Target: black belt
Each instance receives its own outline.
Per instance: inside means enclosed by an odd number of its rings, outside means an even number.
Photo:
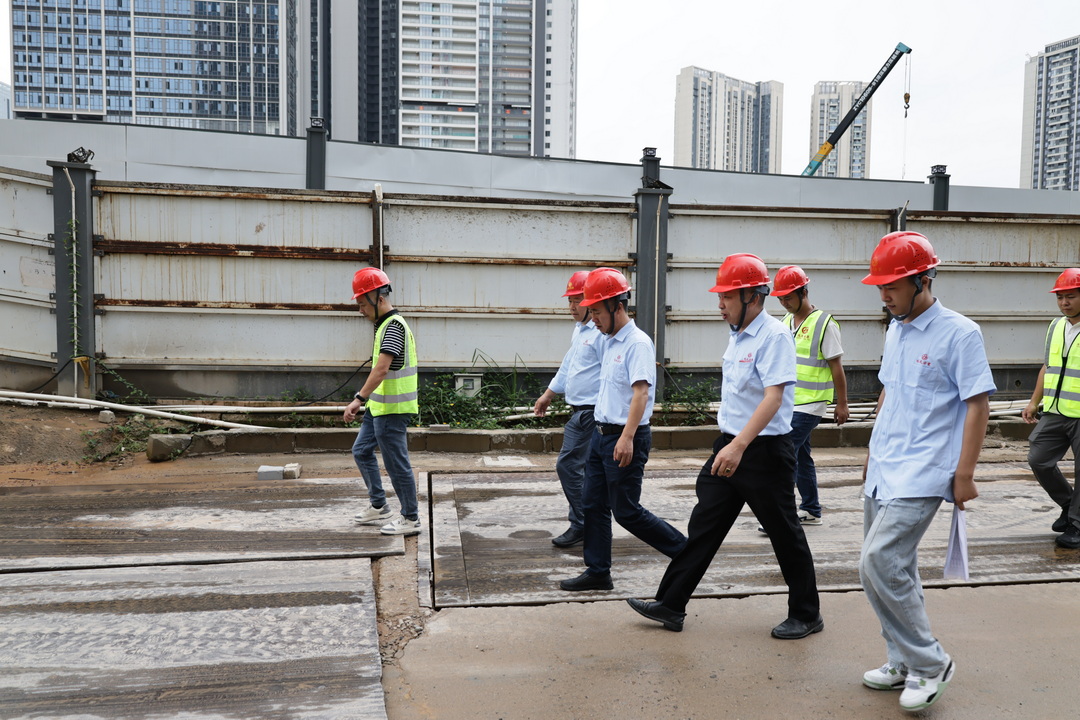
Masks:
[[[607,423],[599,423],[598,421],[595,425],[598,432],[602,435],[614,435],[621,434],[626,426],[622,425],[619,425]]]
[[[570,405],[569,408],[571,409],[572,413],[576,413],[584,410],[593,411],[595,407],[594,405],[582,405],[578,406]]]

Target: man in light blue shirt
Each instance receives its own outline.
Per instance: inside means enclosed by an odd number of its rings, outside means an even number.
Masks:
[[[589,318],[589,309],[581,305],[588,271],[578,271],[571,276],[564,295],[568,300],[570,312],[575,322],[571,343],[553,380],[534,404],[534,416],[543,417],[556,394],[563,394],[572,414],[564,427],[562,445],[556,465],[556,471],[569,506],[568,519],[570,526],[563,534],[551,540],[556,547],[565,548],[580,544],[584,538],[581,492],[586,458],[594,430],[594,412],[600,377],[600,344],[602,336]]]
[[[611,576],[611,518],[643,541],[670,557],[676,556],[687,540],[682,533],[640,505],[640,498],[644,468],[651,448],[651,430],[649,424],[653,408],[656,365],[653,341],[627,315],[631,287],[621,272],[610,268],[600,268],[591,272],[586,280],[583,305],[588,307],[597,328],[604,336],[599,389],[594,413],[596,430],[591,442],[582,494],[584,517],[584,559],[587,569],[578,577],[561,581],[559,586],[566,591],[609,590],[613,588]]]
[[[627,601],[639,614],[662,623],[669,630],[682,631],[687,603],[745,505],[750,507],[768,534],[789,591],[787,619],[771,631],[777,639],[799,639],[823,630],[813,559],[797,514],[795,499],[795,450],[790,438],[796,378],[795,344],[788,328],[763,310],[769,279],[765,265],[758,256],[742,253],[728,256],[718,270],[716,284],[710,291],[719,293],[719,308],[732,333],[723,360],[722,403],[717,417],[721,432],[714,445],[714,452],[699,473],[696,484],[697,502],[690,517],[687,546],[669,565],[652,602],[633,599]]]
[[[886,310],[893,317],[887,332],[879,379],[883,385],[865,471],[864,536],[859,574],[868,599],[880,621],[887,648],[887,664],[864,673],[863,684],[878,690],[902,690],[900,708],[914,713],[937,701],[953,677],[955,665],[931,631],[916,562],[918,545],[944,499],[955,503],[959,511],[978,495],[973,477],[989,418],[989,396],[995,389],[978,324],[944,306],[932,296],[931,284],[939,261],[927,238],[917,233],[902,231],[884,236],[871,256],[870,273],[861,282],[877,286]]]

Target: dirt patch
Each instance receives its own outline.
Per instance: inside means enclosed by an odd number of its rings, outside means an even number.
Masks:
[[[0,464],[79,463],[88,452],[84,433],[100,430],[105,426],[99,421],[97,412],[2,404],[0,408]]]

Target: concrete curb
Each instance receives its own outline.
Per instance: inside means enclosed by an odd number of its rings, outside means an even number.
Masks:
[[[146,452],[148,459],[155,462],[187,457],[224,454],[264,454],[330,452],[348,452],[358,432],[355,428],[299,429],[205,431],[192,434],[150,435]],[[436,429],[417,427],[408,429],[410,451],[446,453],[555,453],[561,449],[562,429],[511,430]],[[689,427],[653,427],[653,448],[659,450],[711,450],[719,430],[716,425]],[[869,422],[851,422],[842,426],[822,425],[813,430],[812,443],[815,447],[867,447],[873,424]],[[991,420],[987,435],[1010,440],[1026,440],[1032,427],[1018,419]]]

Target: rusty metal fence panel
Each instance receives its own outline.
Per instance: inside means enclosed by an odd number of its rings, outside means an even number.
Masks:
[[[47,365],[53,362],[52,356],[56,348],[55,302],[50,296],[55,290],[55,268],[52,255],[53,205],[49,193],[52,183],[48,176],[14,171],[0,171],[0,356],[36,364]]]

